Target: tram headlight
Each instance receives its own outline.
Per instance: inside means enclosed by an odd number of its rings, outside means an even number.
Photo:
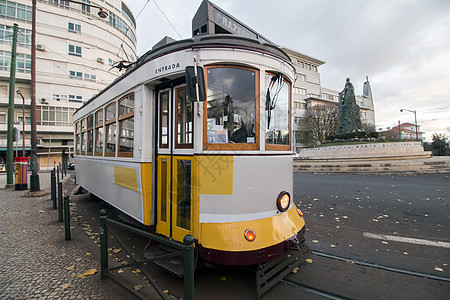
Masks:
[[[246,229],[244,235],[247,240],[251,242],[255,240],[256,236],[256,234],[254,230],[250,229]]]
[[[288,192],[284,191],[278,195],[276,203],[277,207],[280,212],[284,212],[289,208],[290,202],[290,196]]]

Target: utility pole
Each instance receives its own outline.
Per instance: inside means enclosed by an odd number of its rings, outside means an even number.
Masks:
[[[17,42],[18,24],[14,23],[13,32],[12,46],[11,57],[10,72],[9,89],[8,117],[7,124],[7,159],[6,163],[7,167],[7,181],[6,186],[10,188],[13,184],[14,163],[13,142],[14,114],[15,83],[16,63],[16,52]]]
[[[398,121],[399,131],[399,140],[401,143],[401,127],[400,120]]]
[[[36,9],[37,11],[36,4],[37,0],[32,0],[32,22],[31,65],[31,108],[30,106],[31,114],[31,149],[30,166],[31,170],[30,183],[30,191],[40,191],[40,187],[38,171],[37,158],[37,145],[36,122]]]

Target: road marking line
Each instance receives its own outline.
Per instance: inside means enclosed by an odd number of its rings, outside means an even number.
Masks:
[[[400,242],[415,244],[422,245],[440,247],[446,248],[450,248],[450,243],[448,242],[436,241],[421,239],[404,237],[387,235],[379,234],[374,234],[366,232],[364,232],[363,235],[364,237],[369,238],[382,240]]]

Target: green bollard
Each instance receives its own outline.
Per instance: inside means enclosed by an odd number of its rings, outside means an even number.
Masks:
[[[55,169],[54,169],[52,170],[51,171],[51,197],[53,204],[53,209],[55,209],[57,208],[56,197],[56,182],[55,173]]]
[[[100,247],[101,269],[101,279],[105,279],[108,266],[108,234],[108,230],[106,224],[106,220],[108,213],[107,209],[102,209],[100,212]]]
[[[193,236],[187,234],[183,240],[183,244],[186,246],[184,250],[184,299],[189,300],[194,300],[194,244],[193,246],[194,240]]]
[[[70,214],[69,201],[69,197],[70,196],[66,195],[64,197],[64,213],[65,231],[65,240],[69,240],[71,239],[70,226]]]
[[[62,190],[62,182],[58,182],[58,218],[59,222],[62,222],[63,220],[63,207]]]

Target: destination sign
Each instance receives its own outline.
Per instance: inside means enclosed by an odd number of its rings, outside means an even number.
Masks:
[[[257,39],[257,35],[250,31],[246,28],[238,23],[230,17],[226,15],[225,15],[216,9],[214,7],[214,19],[216,24],[222,27],[231,33],[238,35],[255,39]]]

